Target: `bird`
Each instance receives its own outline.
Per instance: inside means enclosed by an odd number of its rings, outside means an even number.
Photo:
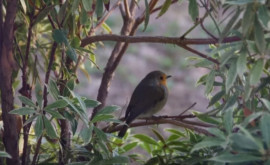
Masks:
[[[167,75],[161,71],[152,71],[145,76],[137,86],[133,92],[125,114],[124,121],[125,123],[121,129],[118,134],[118,137],[122,138],[125,134],[129,126],[128,125],[137,118],[150,117],[152,116],[163,108],[167,101],[168,96],[167,79],[171,77],[171,75]]]

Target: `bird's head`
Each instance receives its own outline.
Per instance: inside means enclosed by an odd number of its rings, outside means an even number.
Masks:
[[[171,77],[171,75],[167,75],[164,73],[160,71],[153,71],[149,73],[145,78],[145,80],[151,83],[158,83],[160,85],[164,85],[166,86],[167,85],[166,81],[167,83],[167,79]]]

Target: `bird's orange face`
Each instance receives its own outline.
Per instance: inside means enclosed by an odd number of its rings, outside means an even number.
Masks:
[[[166,86],[167,84],[166,85],[166,80],[171,77],[170,75],[162,74],[161,74],[159,78],[160,85],[161,84]]]

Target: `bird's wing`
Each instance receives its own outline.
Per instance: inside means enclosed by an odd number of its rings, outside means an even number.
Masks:
[[[132,96],[129,104],[127,108],[125,117],[126,121],[127,125],[128,124],[141,114],[145,112],[153,107],[160,101],[164,99],[165,92],[163,88],[155,86],[145,85],[143,86],[138,86],[135,90]]]

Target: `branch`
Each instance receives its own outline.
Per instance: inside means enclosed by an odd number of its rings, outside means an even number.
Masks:
[[[171,44],[190,45],[201,45],[214,44],[218,44],[219,42],[216,40],[212,38],[185,38],[175,37],[155,36],[129,36],[121,35],[109,34],[106,34],[102,35],[97,35],[83,38],[81,42],[81,47],[85,47],[87,45],[95,42],[104,41],[112,41],[130,43],[154,43]],[[226,43],[239,41],[242,39],[237,36],[231,36],[233,37],[229,37],[222,39],[221,43]]]
[[[169,119],[159,118],[154,117],[154,118],[151,117],[144,121],[132,122],[134,123],[129,124],[129,128],[136,127],[151,125],[160,124],[170,124],[178,126],[185,128],[190,129],[196,132],[206,134],[204,135],[210,136],[214,136],[206,130],[206,129],[187,124],[182,121],[173,120]],[[103,131],[110,133],[120,131],[122,129],[123,125],[119,125],[115,127],[109,128],[104,128]],[[213,127],[212,125],[211,127]]]
[[[126,14],[125,16],[128,18],[132,17],[131,16],[130,11],[129,9],[127,0],[124,0],[124,6]]]

